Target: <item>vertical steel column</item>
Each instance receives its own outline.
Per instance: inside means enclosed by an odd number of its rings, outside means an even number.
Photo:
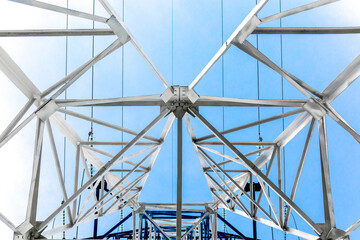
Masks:
[[[98,228],[98,219],[97,217],[94,221],[93,234],[93,238],[95,239],[97,238]],[[100,195],[100,183],[96,188],[96,197],[97,201],[99,201]]]
[[[43,141],[44,123],[41,119],[38,118],[37,123],[35,139],[34,156],[32,174],[29,194],[28,203],[27,207],[26,220],[33,225],[36,225],[36,220],[38,201],[38,195],[40,175],[41,158],[42,152]]]
[[[217,214],[217,208],[213,215],[212,228],[212,238],[213,240],[217,240],[217,216],[218,212]]]
[[[179,240],[181,239],[181,235],[182,223],[181,225],[182,217],[182,118],[177,118],[177,202],[176,223],[176,239]]]
[[[132,240],[136,240],[136,214],[134,210],[132,211],[133,225],[133,233]]]
[[[323,198],[324,206],[325,228],[325,233],[336,227],[335,222],[334,210],[333,203],[331,187],[330,179],[329,164],[327,144],[327,140],[326,127],[325,116],[318,121],[319,133],[320,154],[321,158],[321,170],[322,178]]]

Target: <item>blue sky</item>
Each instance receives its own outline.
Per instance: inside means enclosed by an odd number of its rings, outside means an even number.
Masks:
[[[125,23],[143,48],[167,80],[173,85],[189,85],[220,47],[255,5],[255,0],[247,1],[223,0],[223,11],[220,0],[177,1],[161,0],[133,0],[124,2]],[[346,35],[284,35],[281,44],[279,35],[250,36],[248,40],[278,65],[282,62],[285,69],[321,92],[360,52],[359,35]],[[257,77],[259,76],[260,99],[281,99],[281,76],[260,63],[258,69],[256,61],[233,46],[213,67],[194,90],[201,95],[207,95],[258,99]],[[330,169],[337,227],[344,230],[359,218],[359,165],[360,149],[357,142],[331,118],[327,119]],[[105,98],[163,93],[164,89],[161,83],[131,45],[127,44],[94,66],[94,98]],[[12,182],[1,187],[0,211],[10,218],[15,224],[20,224],[25,215],[26,204],[31,168],[35,121],[0,150],[0,157],[6,167],[0,169],[0,180]],[[42,91],[65,75],[65,37],[49,38],[18,38],[0,39],[0,44]],[[172,128],[139,199],[145,202],[171,202],[176,200],[176,131]],[[295,202],[316,222],[323,222],[320,165],[317,128],[316,126]],[[360,19],[356,12],[357,0],[345,0],[337,3],[285,18],[281,21],[283,27],[340,26],[359,26]],[[14,29],[65,28],[66,19],[64,15],[0,0],[0,29]],[[212,200],[207,184],[187,133],[184,128],[184,167],[183,180],[184,202],[199,202]],[[115,108],[104,109],[94,108],[94,117],[124,126],[138,132],[160,112],[157,107]],[[39,218],[45,218],[61,202],[61,195],[55,173],[49,146],[45,140],[42,179],[46,179],[40,187],[40,206],[47,206],[39,210]],[[199,110],[220,131],[258,119],[258,108],[230,108],[204,107]],[[5,113],[0,118],[0,125],[3,130],[27,100],[0,72],[1,89],[0,108]],[[360,82],[356,81],[331,104],[355,130],[360,130],[358,114]],[[289,196],[307,132],[308,126],[285,147],[285,189]],[[92,37],[68,37],[68,73],[92,57]],[[67,98],[91,98],[91,71],[87,71],[67,92]],[[55,132],[60,158],[66,158],[65,173],[72,180],[75,151],[68,142],[64,156],[63,138],[59,132]],[[261,135],[265,141],[272,141],[282,132],[282,121],[261,125]],[[227,218],[245,234],[251,236],[251,221],[228,211]],[[258,137],[258,128],[254,127],[235,134],[229,134],[229,139],[256,141]],[[94,130],[94,140],[121,139],[119,135],[95,125]],[[81,137],[86,138],[90,127],[89,123],[69,117],[68,121],[74,126]],[[69,8],[92,13],[92,1],[69,0]],[[300,93],[284,80],[283,91],[285,99],[305,99]],[[279,12],[279,0],[271,0],[259,14],[260,18]],[[100,52],[116,38],[112,36],[95,37],[95,53]],[[69,28],[92,28],[92,21],[69,17]],[[105,230],[121,217],[118,212],[100,220],[100,232]],[[281,108],[260,108],[260,117],[264,118],[281,113]],[[258,224],[259,238],[270,239],[271,231],[269,227]],[[282,9],[286,10],[310,2],[303,1],[282,1]],[[206,135],[210,133],[198,121],[192,118],[197,136]],[[81,237],[90,237],[92,222],[79,228]],[[311,233],[311,229],[294,213],[299,228]],[[121,16],[123,1],[110,1]],[[97,2],[95,9],[97,15],[108,16]],[[151,131],[151,135],[158,136],[165,121]],[[90,108],[78,108],[74,110],[90,116]],[[274,230],[275,239],[284,239],[283,232]],[[5,226],[0,226],[7,235],[5,239],[11,239],[12,235]],[[50,3],[66,6],[66,0],[57,0]],[[280,22],[276,21],[263,26],[279,26]],[[359,230],[350,235],[354,239],[360,236]],[[294,117],[285,119],[285,126],[289,125]],[[66,237],[72,238],[74,233],[71,229]],[[123,140],[132,139],[129,135],[123,134]],[[101,24],[94,24],[101,29],[107,26]],[[286,239],[298,239],[289,234]],[[275,179],[276,170],[269,178]],[[107,149],[115,153],[120,149]],[[62,224],[58,217],[55,224]],[[243,148],[244,152],[255,149]],[[222,152],[222,147],[214,147]],[[290,225],[295,226],[291,219]]]

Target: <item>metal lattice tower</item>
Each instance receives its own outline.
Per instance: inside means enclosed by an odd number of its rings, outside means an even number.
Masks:
[[[116,35],[117,39],[105,49],[44,91],[40,91],[4,50],[0,47],[0,69],[29,100],[0,136],[0,147],[2,147],[31,121],[36,121],[36,133],[31,184],[25,221],[17,227],[0,212],[0,219],[14,231],[14,239],[38,239],[54,235],[126,208],[132,209],[134,227],[131,235],[133,239],[145,238],[136,228],[136,215],[151,229],[146,235],[159,234],[165,239],[184,239],[190,236],[198,240],[206,219],[213,240],[218,238],[217,229],[218,209],[225,209],[239,215],[304,239],[340,240],[349,238],[352,232],[360,226],[360,219],[344,230],[336,227],[329,169],[326,116],[331,118],[360,143],[360,136],[330,104],[360,75],[360,55],[353,60],[321,93],[273,62],[247,40],[251,34],[327,34],[360,33],[359,27],[321,28],[265,28],[260,25],[332,3],[337,0],[320,0],[260,19],[256,16],[269,1],[261,0],[240,24],[196,78],[187,86],[171,86],[155,66],[109,3],[105,0],[98,0],[109,15],[102,17],[34,0],[10,0],[17,2],[73,16],[107,24],[109,29],[0,31],[0,36],[85,36]],[[202,95],[194,90],[196,86],[231,46],[237,48],[276,72],[304,96],[305,100],[284,100],[244,99]],[[164,86],[164,91],[154,95],[101,99],[60,99],[61,95],[89,69],[125,44],[132,44]],[[139,196],[176,118],[177,129],[177,203],[149,203],[139,202]],[[322,180],[324,223],[315,223],[294,199],[316,123],[318,127],[321,170],[320,174]],[[183,122],[190,137],[213,198],[212,202],[188,204],[182,202]],[[159,115],[139,132],[66,109],[68,107],[105,107],[110,106],[159,106]],[[44,134],[48,135],[64,200],[47,218],[41,220],[37,218],[38,198]],[[209,120],[200,113],[201,109],[212,106],[231,107],[275,107],[294,108],[296,109],[223,131],[218,130]],[[290,195],[284,193],[283,186],[281,150],[302,130],[309,125],[309,128]],[[297,116],[277,138],[270,142],[229,141],[226,135],[251,127],[285,118],[291,116]],[[62,115],[64,114],[131,135],[132,140],[123,142],[105,141],[85,141]],[[53,131],[54,127],[70,141],[76,152],[73,185],[74,192],[70,195],[65,186]],[[312,233],[289,227],[291,213],[297,214],[312,229]],[[152,210],[176,209],[176,217],[155,219]],[[60,215],[66,211],[66,225],[53,229],[47,228],[56,216]],[[208,136],[195,136],[194,120],[203,125],[209,130]],[[124,146],[114,155],[97,147],[103,145]],[[160,136],[154,137],[149,135],[150,130],[166,119]],[[201,214],[192,216],[191,221],[183,219],[184,211],[191,211],[194,206]],[[88,179],[79,186],[79,170],[82,164]],[[261,146],[265,146],[245,154],[237,146]],[[217,145],[224,146],[232,155],[226,154],[215,149]],[[260,190],[255,199],[254,182],[259,182]],[[269,179],[270,171],[278,171],[277,179]],[[237,167],[229,169],[223,166],[228,163],[234,163]],[[105,163],[99,158],[99,154],[109,158]],[[92,176],[88,164],[92,165],[96,170]],[[78,208],[79,196],[85,197]],[[278,197],[276,204],[269,195]],[[166,221],[173,227],[165,229]],[[249,156],[257,156],[254,161],[249,160]],[[124,164],[125,169],[118,169],[119,164]],[[30,108],[35,106],[36,110],[31,113]],[[264,201],[269,208],[264,207]]]

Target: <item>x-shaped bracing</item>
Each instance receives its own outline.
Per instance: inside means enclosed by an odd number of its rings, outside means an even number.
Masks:
[[[18,227],[1,214],[0,219],[13,229],[16,234],[33,234],[38,237],[50,221],[66,208],[69,224],[46,234],[50,235],[71,228],[83,222],[94,219],[129,205],[136,209],[138,197],[171,126],[174,119],[173,111],[179,117],[179,109],[194,116],[210,129],[212,135],[196,138],[187,113],[184,117],[185,122],[214,198],[214,207],[223,207],[244,216],[293,234],[309,239],[345,238],[360,225],[360,219],[344,231],[336,229],[331,192],[327,146],[325,117],[326,113],[353,136],[356,141],[360,142],[360,136],[335,110],[330,104],[340,94],[360,75],[360,55],[321,93],[275,64],[247,41],[247,37],[261,24],[334,2],[336,0],[321,0],[262,19],[257,18],[257,13],[267,4],[267,0],[260,1],[200,73],[189,86],[180,88],[185,94],[185,99],[172,99],[177,88],[170,86],[148,57],[106,0],[99,0],[111,17],[105,18],[33,0],[11,0],[18,2],[95,21],[107,23],[118,38],[110,46],[41,93],[2,48],[0,48],[0,68],[8,77],[24,94],[29,100],[0,136],[0,148],[33,119],[37,117],[37,128],[35,141],[34,162],[26,221]],[[57,100],[59,96],[96,63],[128,42],[132,43],[167,89],[163,94],[125,98],[88,100]],[[277,72],[304,95],[308,100],[254,100],[196,95],[193,89],[215,63],[233,45]],[[320,147],[323,188],[325,224],[321,225],[314,223],[294,202],[297,188],[316,121],[319,127]],[[48,132],[63,196],[65,202],[45,220],[39,224],[36,220],[37,201],[43,136],[45,124]],[[199,106],[256,106],[301,107],[299,109],[220,132],[213,127],[198,111]],[[161,106],[161,114],[139,133],[98,119],[67,110],[66,106]],[[241,142],[229,142],[224,136],[225,134],[279,119],[301,113],[273,142],[261,143],[267,147],[243,155],[234,145],[259,145],[259,143]],[[80,188],[74,181],[74,193],[69,197],[66,191],[52,131],[52,125],[56,126],[72,143],[76,149],[75,161],[77,174],[81,161],[89,180]],[[282,189],[280,150],[310,122],[309,130],[290,197],[286,196]],[[91,122],[136,136],[129,142],[90,143],[82,140],[65,120],[57,112],[64,113]],[[311,235],[288,227],[289,217],[292,210],[296,212],[305,220],[318,236]],[[170,115],[159,139],[145,135],[149,130],[168,114]],[[255,176],[262,187],[259,198],[255,201],[253,192],[247,193],[244,188],[249,179],[251,185]],[[228,162],[235,162],[247,169],[232,178],[222,166]],[[127,170],[125,177],[121,178],[111,173],[113,166],[122,162],[130,164],[132,168]],[[96,148],[96,144],[125,145],[118,154],[113,155]],[[273,183],[268,177],[276,155],[278,163],[278,183]],[[223,144],[235,154],[235,158],[216,151],[206,146]],[[77,214],[76,200],[87,187],[91,188],[87,199]],[[100,199],[96,199],[94,192],[99,183],[104,190],[104,178],[110,186],[109,192],[103,194]],[[265,190],[267,186],[280,197],[278,211]],[[145,149],[128,157],[122,157],[135,144],[149,146]],[[267,200],[274,218],[260,205],[263,194]],[[92,163],[98,171],[93,177],[88,170],[85,159]],[[218,163],[211,158],[209,151],[228,160]],[[138,163],[132,162],[131,158],[145,152],[149,153]],[[32,105],[38,109],[19,124]],[[111,158],[105,165],[94,152]],[[136,172],[141,173],[135,180],[127,182],[126,178]],[[262,153],[253,163],[247,157],[258,153]],[[250,203],[250,208],[243,204],[240,197],[246,197]],[[260,170],[266,163],[270,164],[265,174]],[[94,204],[86,209],[86,204],[93,196]],[[259,210],[269,219],[262,219],[257,216]],[[103,208],[109,200],[115,202],[109,208]],[[289,210],[283,217],[284,201]],[[214,137],[218,138],[220,142],[204,141]],[[209,172],[214,172],[221,182],[215,180]],[[150,159],[147,168],[141,164]],[[142,138],[147,141],[140,142]]]

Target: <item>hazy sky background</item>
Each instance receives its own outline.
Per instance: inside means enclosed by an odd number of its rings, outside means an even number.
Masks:
[[[129,0],[124,3],[125,23],[164,76],[173,85],[189,85],[220,47],[255,5],[255,0],[223,0],[223,8],[220,0],[175,1],[167,0]],[[359,35],[347,35],[284,35],[282,41],[282,61],[285,69],[321,92],[360,52]],[[260,63],[257,70],[257,62],[235,47],[231,47],[224,57],[208,73],[195,89],[198,94],[207,95],[257,99],[257,76],[259,76],[260,99],[281,99],[281,77]],[[360,207],[359,203],[360,149],[357,142],[331,119],[327,117],[330,169],[337,227],[344,230],[360,217]],[[164,87],[129,43],[94,66],[94,98],[104,98],[156,94],[164,92]],[[29,125],[0,150],[0,181],[0,211],[18,226],[24,220],[31,174],[35,121]],[[0,44],[35,84],[40,90],[44,90],[65,75],[65,37],[49,37],[45,38],[1,38]],[[140,197],[141,202],[174,202],[176,198],[176,130],[172,129],[162,149]],[[316,126],[295,201],[315,222],[323,222],[320,165],[317,130]],[[344,0],[336,3],[283,19],[282,27],[338,26],[360,26],[359,4],[357,0]],[[0,29],[64,29],[66,25],[66,15],[0,0]],[[184,128],[184,145],[183,202],[213,201],[187,133]],[[60,203],[62,198],[47,138],[45,134],[42,170],[40,189],[38,219],[45,219]],[[160,112],[156,107],[124,108],[122,116],[121,108],[94,109],[94,117],[114,123],[139,132]],[[216,127],[221,130],[258,120],[258,108],[203,108],[199,110]],[[0,72],[0,130],[4,129],[26,102],[26,97]],[[360,123],[358,119],[360,82],[355,82],[331,104],[355,130],[360,131]],[[303,147],[308,126],[285,147],[285,192],[290,195],[292,184]],[[92,37],[68,37],[68,73],[92,57]],[[66,159],[65,173],[70,181],[66,183],[70,194],[73,178],[74,149],[68,141],[64,152],[63,136],[56,130],[55,135],[61,162]],[[266,36],[262,35],[258,39],[259,49],[278,65],[281,61],[281,47],[279,35]],[[91,71],[87,71],[67,92],[67,98],[91,98]],[[130,136],[117,133],[94,125],[94,140],[130,140]],[[272,141],[282,132],[282,120],[261,126],[261,135],[265,141]],[[226,218],[248,237],[252,234],[251,221],[229,212]],[[230,140],[243,141],[258,141],[258,128],[254,127],[228,136]],[[68,117],[69,121],[83,139],[87,138],[91,123]],[[92,0],[69,0],[69,8],[92,13]],[[280,12],[279,0],[271,0],[259,14],[260,18]],[[115,36],[95,37],[95,55],[115,40]],[[100,220],[99,232],[102,233],[120,219],[119,212]],[[92,28],[92,21],[69,16],[69,28]],[[305,98],[284,80],[284,99],[303,99]],[[282,10],[287,10],[313,1],[309,0],[282,0]],[[281,108],[260,108],[260,117],[264,118],[281,113]],[[271,228],[258,224],[259,239],[271,239]],[[207,135],[208,131],[196,120],[191,118],[197,136]],[[90,237],[92,233],[92,221],[79,229],[80,237]],[[0,222],[1,239],[12,239],[12,232]],[[299,229],[312,233],[311,229],[294,213]],[[111,1],[120,17],[123,11],[123,1]],[[149,133],[158,137],[165,121],[163,121]],[[94,8],[97,15],[108,16],[97,2]],[[90,108],[72,108],[81,113],[90,115]],[[66,7],[66,0],[49,1],[45,1]],[[285,239],[282,232],[274,230],[275,239]],[[257,40],[255,36],[249,36],[249,41],[256,46]],[[360,230],[351,235],[352,240],[360,236]],[[279,26],[280,22],[276,21],[263,26]],[[285,119],[285,127],[290,124],[294,117]],[[55,226],[61,225],[61,217],[56,217]],[[74,230],[70,230],[65,237],[73,238]],[[251,148],[238,148],[244,152],[254,150],[255,146]],[[119,152],[119,148],[106,148],[113,153]],[[273,170],[270,178],[275,179],[277,171]],[[103,28],[108,26],[95,23],[96,27]],[[287,234],[287,239],[298,239]],[[214,147],[221,152],[223,147]],[[293,218],[289,226],[294,226]],[[129,223],[124,229],[130,229]]]

